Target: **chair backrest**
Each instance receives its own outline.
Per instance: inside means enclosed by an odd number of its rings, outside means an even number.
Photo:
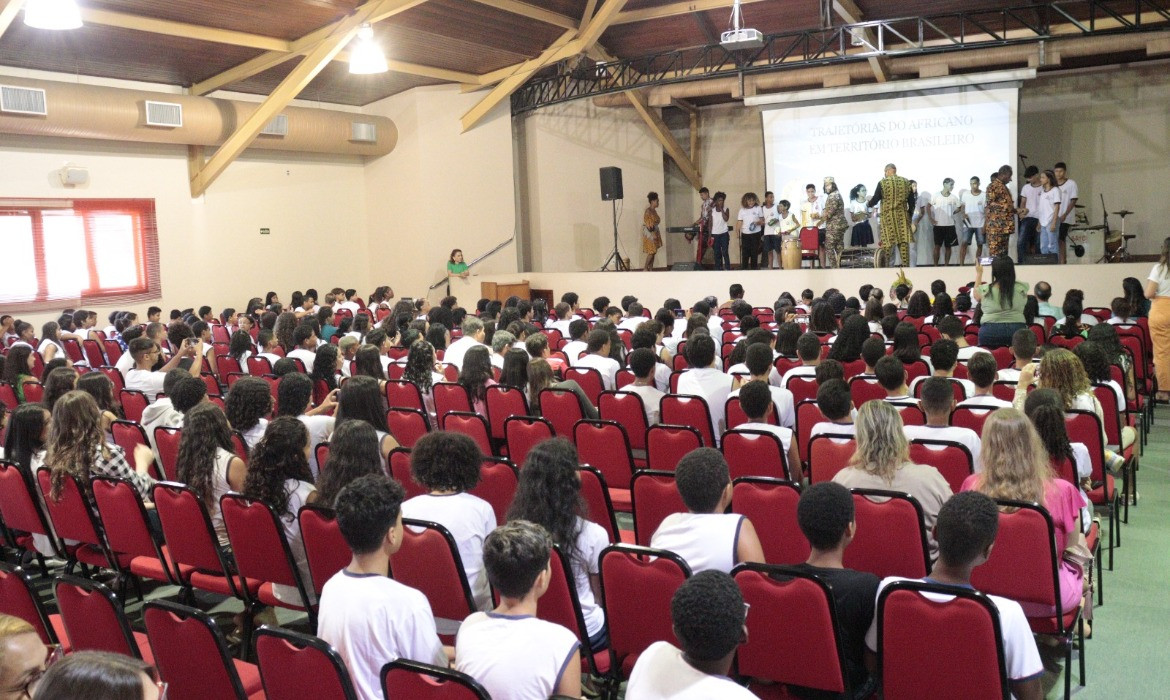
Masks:
[[[34,381],[22,382],[23,391],[26,403],[38,403],[42,402],[44,394],[44,385]]]
[[[907,375],[906,381],[909,383],[918,377],[925,377],[931,375],[930,367],[922,359],[904,364]]]
[[[266,625],[257,629],[254,636],[257,663],[267,700],[299,700],[305,696],[306,689],[311,688],[313,697],[322,700],[357,700],[357,696],[348,672],[338,652],[318,637]]]
[[[819,238],[818,231],[813,227],[805,227],[799,230],[799,241],[802,254],[818,251],[819,246]]]
[[[588,510],[588,519],[601,526],[605,530],[610,542],[619,542],[619,532],[616,517],[608,490],[607,483],[602,473],[596,468],[583,463],[578,469],[580,481],[580,491]]]
[[[647,433],[647,464],[652,469],[673,472],[682,458],[690,452],[703,446],[702,439],[698,430],[688,425],[678,425],[658,424],[650,427]]]
[[[929,697],[1011,698],[998,612],[986,595],[971,589],[912,581],[896,581],[885,586],[878,597],[876,618],[879,661],[884,697],[890,700],[899,700]],[[953,663],[956,658],[962,658],[962,663]]]
[[[414,409],[425,412],[425,407],[420,390],[413,382],[401,380],[388,380],[385,386],[385,397],[388,407]]]
[[[381,675],[384,696],[388,699],[408,698],[412,700],[491,700],[486,690],[470,676],[454,670],[400,658],[387,664],[382,668]]]
[[[469,395],[464,385],[452,382],[437,382],[432,387],[432,392],[436,415],[441,417],[450,412],[472,412],[472,407]]]
[[[995,545],[987,562],[975,568],[972,573],[972,585],[986,594],[1007,597],[1022,603],[1029,603],[1054,609],[1060,605],[1061,599],[1059,568],[1061,553],[1056,549],[1055,528],[1051,516],[1045,508],[1036,503],[1005,500],[997,500],[1000,507],[999,526]]]
[[[519,416],[526,417],[530,415],[527,399],[524,391],[516,388],[498,384],[487,387],[486,392],[486,408],[492,438],[498,440],[506,440],[505,425],[506,420],[513,416]]]
[[[420,591],[427,597],[435,617],[454,620],[462,620],[475,611],[476,607],[456,543],[447,528],[435,522],[405,518],[403,543],[398,551],[390,559],[391,574],[397,581]]]
[[[272,508],[265,503],[230,492],[221,497],[220,506],[239,576],[288,586],[298,589],[302,601],[307,601],[305,582],[301,578],[280,520]]]
[[[0,401],[10,412],[15,410],[19,407],[20,403],[13,387],[5,382],[0,382]]]
[[[811,439],[811,432],[814,425],[820,422],[828,422],[814,399],[802,401],[796,404],[795,417],[795,439],[797,440],[799,453],[802,463],[807,464],[809,460],[809,443]]]
[[[984,408],[971,406],[956,406],[952,411],[950,418],[950,425],[958,427],[965,427],[970,429],[981,435],[983,426],[987,419],[995,409],[994,407],[988,407]]]
[[[926,425],[926,420],[925,414],[921,407],[915,404],[893,404],[902,419],[904,425]]]
[[[790,377],[786,383],[785,388],[792,393],[794,402],[798,402],[810,399],[815,400],[818,389],[818,384],[815,377],[799,376],[795,375]]]
[[[480,468],[480,482],[468,492],[486,501],[492,506],[498,523],[506,523],[506,514],[518,487],[518,474],[514,465],[506,459],[501,458],[485,457]]]
[[[551,388],[544,388],[539,394],[541,416],[549,421],[553,428],[556,435],[574,441],[574,424],[585,417],[576,394],[571,391]]]
[[[967,446],[956,442],[942,440],[917,439],[910,441],[910,460],[917,464],[929,465],[935,467],[948,483],[953,493],[961,492],[964,480],[974,473],[974,459]]]
[[[0,460],[0,519],[8,529],[47,536],[52,539],[48,516],[42,507],[34,489],[40,489],[16,464],[8,461]]]
[[[95,515],[77,477],[71,474],[65,474],[61,494],[56,500],[50,496],[51,484],[50,469],[43,467],[37,471],[38,483],[42,493],[50,521],[57,536],[65,540],[73,540],[82,544],[92,546],[105,551],[105,547]]]
[[[351,555],[348,544],[342,536],[333,511],[324,507],[309,504],[302,507],[298,513],[298,522],[304,546],[313,590],[319,596],[326,582],[335,574],[349,564]]]
[[[0,561],[0,613],[23,619],[33,626],[44,644],[55,644],[59,641],[29,574],[22,568]]]
[[[615,388],[619,390],[628,385],[632,384],[636,381],[636,377],[632,370],[624,368],[618,371],[615,377]]]
[[[154,431],[155,444],[159,457],[160,466],[164,478],[169,479],[177,478],[177,462],[181,437],[181,428],[156,427]]]
[[[823,433],[812,438],[809,443],[809,483],[816,483],[831,480],[836,473],[848,467],[849,462],[856,450],[857,444],[854,436]]]
[[[123,449],[127,456],[132,456],[137,445],[151,446],[146,433],[140,424],[132,421],[118,419],[111,424],[111,430],[115,444]],[[156,463],[151,465],[151,476],[157,479],[161,477]]]
[[[858,533],[845,551],[844,564],[846,568],[870,572],[881,578],[896,576],[911,578],[924,578],[930,570],[929,552],[921,505],[909,494],[891,491],[871,489],[852,489]]]
[[[169,555],[176,566],[183,565],[202,571],[222,574],[228,570],[206,507],[186,485],[172,482],[158,482],[152,492],[152,499],[155,504]],[[234,592],[234,583],[231,576],[224,577]]]
[[[650,539],[665,518],[674,513],[686,513],[687,509],[677,488],[674,473],[670,471],[640,470],[635,473],[632,483],[632,501],[636,544],[643,546],[649,546]]]
[[[1102,436],[1102,426],[1100,418],[1093,411],[1075,410],[1066,410],[1065,415],[1067,432],[1071,436],[1075,436],[1076,440],[1085,444],[1090,456],[1092,481],[1105,481],[1104,442]]]
[[[797,564],[807,561],[810,553],[810,545],[800,529],[797,517],[797,506],[801,491],[795,483],[779,479],[756,477],[741,477],[733,481],[732,511],[745,516],[751,521],[758,535],[766,561],[772,564]]]
[[[567,367],[564,372],[564,379],[576,381],[590,401],[596,406],[599,400],[600,394],[606,389],[599,369],[588,367]]]
[[[581,464],[591,465],[600,471],[606,482],[614,488],[629,489],[635,467],[629,439],[625,427],[616,421],[610,420],[578,420],[573,429],[574,441],[577,445],[579,460]]]
[[[829,584],[813,574],[787,567],[766,564],[744,563],[734,569],[733,576],[751,610],[746,620],[747,641],[737,649],[738,673],[757,679],[835,693],[844,693],[847,688],[843,648],[837,632],[839,628]]]
[[[554,437],[555,432],[551,423],[546,419],[522,415],[514,415],[507,418],[505,422],[505,435],[508,448],[508,455],[510,460],[522,468],[528,452],[539,443]]]
[[[226,386],[230,386],[229,376],[233,374],[242,374],[242,368],[238,360],[230,355],[222,354],[216,355],[216,368],[218,376],[220,382]]]
[[[886,398],[887,392],[875,378],[867,376],[855,376],[849,380],[849,386],[852,400],[855,407],[860,408],[862,404],[870,400],[880,400]]]
[[[82,341],[82,347],[87,360],[91,367],[100,367],[108,364],[104,355],[101,344],[96,340],[86,339]]]
[[[245,700],[247,696],[222,634],[212,618],[205,612],[165,600],[154,600],[144,604],[143,615],[147,635],[161,679],[168,684],[167,697],[177,700],[197,700],[201,698],[233,698]]]
[[[611,669],[621,669],[623,676],[628,674],[638,656],[654,642],[664,641],[677,645],[671,617],[670,602],[675,592],[691,574],[690,568],[682,558],[672,552],[630,545],[616,544],[603,550],[599,558],[601,601],[607,612]]]
[[[389,453],[388,460],[389,472],[392,477],[401,483],[406,491],[407,499],[426,493],[426,489],[414,480],[411,473],[411,452],[409,447],[399,447],[394,449]]]
[[[754,476],[792,479],[785,452],[779,437],[772,433],[760,430],[738,429],[725,432],[721,440],[720,449],[728,464],[731,479]]]
[[[150,404],[143,392],[134,390],[122,389],[119,393],[120,401],[125,419],[140,423],[145,408]]]
[[[1121,445],[1122,415],[1125,411],[1125,405],[1120,405],[1116,395],[1112,387],[1102,384],[1093,384],[1091,388],[1094,395],[1100,403],[1102,408],[1102,414],[1105,418],[1103,424],[1105,435],[1105,442],[1110,445]]]
[[[115,554],[156,559],[167,581],[174,582],[175,578],[162,551],[162,543],[150,528],[146,509],[139,493],[130,482],[122,479],[94,475],[91,480],[91,489],[109,549]]]
[[[247,358],[248,373],[255,376],[268,375],[272,374],[272,367],[268,358],[252,355]]]
[[[118,598],[108,587],[95,581],[78,577],[61,575],[55,578],[54,589],[57,603],[72,651],[106,651],[142,659],[140,650]]]
[[[640,395],[629,392],[605,391],[600,395],[598,404],[599,414],[602,420],[614,421],[624,426],[629,440],[631,449],[642,451],[647,449],[646,433],[649,427],[646,420],[644,404]]]
[[[391,407],[387,410],[386,421],[390,433],[401,446],[409,448],[430,431],[429,421],[425,410],[410,408]]]
[[[1015,392],[1017,388],[1018,382],[1005,380],[996,380],[992,386],[992,393],[995,397],[1009,402],[1014,401]]]
[[[711,447],[716,446],[715,435],[710,411],[705,399],[701,396],[674,394],[668,394],[662,398],[660,406],[661,421],[665,424],[685,426],[690,426],[696,429],[702,441],[702,446]]]
[[[102,343],[104,352],[108,363],[115,366],[123,353],[121,346],[118,341],[111,339],[105,339]]]
[[[439,414],[440,429],[461,433],[470,437],[475,441],[484,455],[492,454],[488,423],[484,416],[468,411],[451,411]]]

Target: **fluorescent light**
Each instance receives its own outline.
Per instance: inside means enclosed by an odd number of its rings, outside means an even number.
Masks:
[[[354,74],[370,74],[383,73],[388,71],[387,61],[381,49],[375,42],[372,28],[368,22],[359,29],[357,38],[350,51],[349,64],[349,73]]]
[[[57,30],[77,29],[83,26],[80,10],[75,0],[27,0],[24,12],[24,21],[27,26],[40,29]]]

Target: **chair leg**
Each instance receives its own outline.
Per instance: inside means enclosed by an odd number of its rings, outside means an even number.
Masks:
[[[1084,630],[1084,618],[1079,616],[1077,628],[1079,647],[1079,685],[1083,688],[1086,684],[1086,665],[1085,656],[1086,652]]]
[[[43,576],[47,579],[49,576],[49,572],[46,561],[43,555],[38,552],[35,555]]]
[[[1071,696],[1071,680],[1072,660],[1073,640],[1071,632],[1065,638],[1064,689],[1064,696],[1065,700],[1069,700]]]
[[[1096,555],[1096,559],[1097,575],[1095,583],[1097,589],[1098,607],[1103,606],[1103,565],[1100,554],[1100,543],[1098,537],[1098,545]]]

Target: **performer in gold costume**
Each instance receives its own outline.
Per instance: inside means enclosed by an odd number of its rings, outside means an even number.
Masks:
[[[880,266],[882,257],[886,265],[893,266],[891,249],[896,245],[900,256],[900,266],[909,264],[911,228],[911,217],[915,204],[915,198],[908,179],[897,175],[896,165],[890,163],[885,166],[884,177],[875,189],[875,193],[868,203],[869,208],[881,202],[885,202],[880,211],[880,246],[883,254],[875,259],[875,266]]]

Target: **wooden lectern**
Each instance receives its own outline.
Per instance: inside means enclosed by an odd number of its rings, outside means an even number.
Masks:
[[[507,284],[491,282],[481,282],[481,296],[490,300],[505,301],[512,296],[516,296],[522,299],[527,300],[531,298],[530,284],[526,279],[520,282]]]

